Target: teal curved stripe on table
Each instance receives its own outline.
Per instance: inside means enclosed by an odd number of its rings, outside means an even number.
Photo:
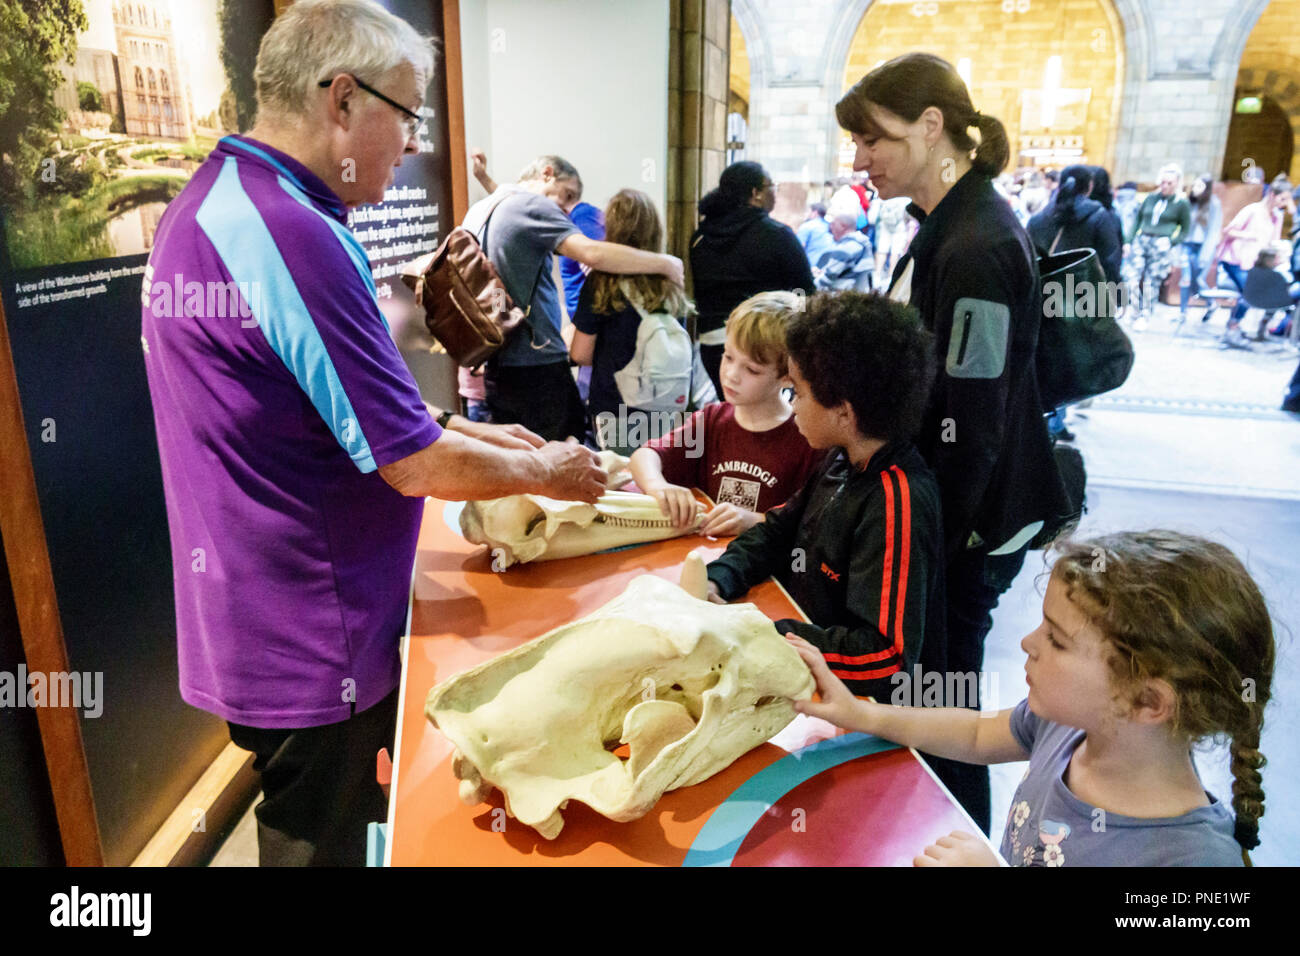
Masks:
[[[793,789],[831,767],[865,756],[897,748],[896,744],[870,735],[852,733],[817,742],[787,755],[765,768],[736,789],[712,814],[698,833],[683,862],[683,867],[730,866],[744,839],[766,811]]]

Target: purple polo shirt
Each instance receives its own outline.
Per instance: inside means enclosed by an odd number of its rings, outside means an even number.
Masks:
[[[346,208],[321,180],[291,157],[247,137],[229,136],[221,141],[161,217],[143,284],[142,341],[160,451],[174,569],[181,695],[185,701],[235,723],[267,728],[307,727],[342,721],[387,697],[398,681],[409,586],[423,501],[395,492],[375,470],[427,447],[440,436],[380,313],[367,254],[346,226]]]

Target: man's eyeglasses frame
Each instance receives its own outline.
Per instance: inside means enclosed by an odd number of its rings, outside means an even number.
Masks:
[[[359,88],[377,98],[405,115],[404,125],[407,131],[408,139],[416,137],[424,123],[424,118],[417,113],[407,108],[364,82],[353,74],[338,74],[350,76]],[[333,82],[335,78],[321,80],[317,85],[321,88],[328,88]]]

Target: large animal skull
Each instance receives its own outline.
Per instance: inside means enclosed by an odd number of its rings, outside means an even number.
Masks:
[[[635,578],[621,596],[592,613],[438,685],[429,694],[425,714],[456,746],[453,764],[462,801],[480,803],[494,785],[503,791],[507,812],[551,840],[563,829],[562,809],[574,798],[614,821],[629,821],[645,815],[665,791],[698,783],[730,765],[737,757],[772,737],[794,718],[792,700],[809,698],[815,686],[811,673],[765,615],[752,605],[716,605],[702,599],[704,579],[698,557],[689,557],[687,574],[696,595],[651,574]],[[626,759],[612,753],[621,743],[629,746]]]
[[[466,503],[459,517],[463,536],[472,543],[487,545],[492,550],[495,568],[502,570],[515,563],[575,557],[623,546],[671,538],[695,532],[703,521],[703,510],[698,508],[695,520],[685,527],[675,527],[652,496],[614,490],[606,493],[594,505],[553,499],[540,495],[526,494]],[[600,452],[601,463],[607,474],[607,487],[616,489],[631,480],[627,459],[609,451]]]

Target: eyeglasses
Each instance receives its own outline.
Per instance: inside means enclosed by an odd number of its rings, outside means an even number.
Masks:
[[[415,137],[424,124],[424,118],[365,83],[353,75],[352,78],[359,87],[400,112],[404,115],[403,124],[406,130],[408,139]],[[318,87],[327,89],[332,83],[334,79],[326,79],[319,82]]]

